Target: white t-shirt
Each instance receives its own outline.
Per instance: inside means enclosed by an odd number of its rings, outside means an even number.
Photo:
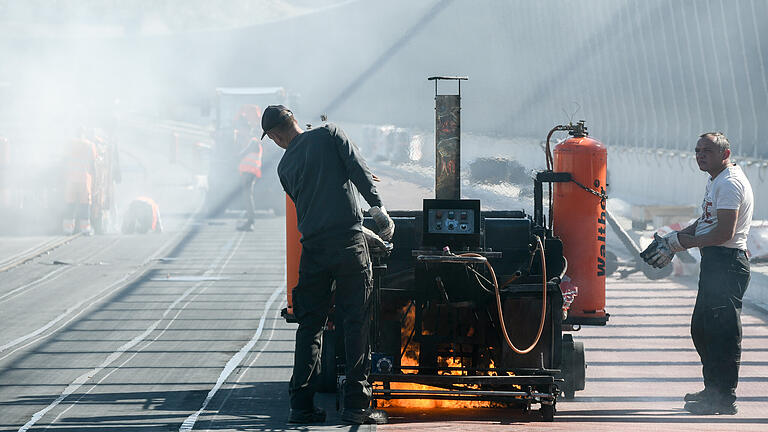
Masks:
[[[717,226],[717,209],[738,209],[734,238],[718,246],[747,250],[747,237],[752,220],[754,199],[751,185],[740,167],[734,164],[725,169],[714,178],[709,179],[706,186],[705,195],[702,205],[702,213],[698,221],[695,234],[697,236],[710,232]]]

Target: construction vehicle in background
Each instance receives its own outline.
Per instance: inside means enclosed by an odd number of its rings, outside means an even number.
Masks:
[[[216,217],[224,214],[228,211],[242,211],[245,207],[240,190],[242,186],[239,168],[243,152],[253,137],[252,134],[260,131],[260,108],[271,105],[288,103],[288,95],[283,87],[237,87],[237,88],[216,88],[214,144],[210,156],[208,180],[208,190],[205,202],[205,209],[209,217]],[[274,146],[264,146],[261,170],[263,174],[253,192],[253,199],[259,210],[271,210],[276,214],[283,214],[284,206],[282,190],[279,184],[276,169],[280,154]],[[250,128],[250,133],[245,132]]]

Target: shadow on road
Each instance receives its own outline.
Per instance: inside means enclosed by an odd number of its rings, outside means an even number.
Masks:
[[[427,410],[403,408],[388,408],[387,411],[390,415],[390,424],[406,426],[410,424],[439,423],[445,425],[455,422],[462,425],[462,429],[469,425],[468,430],[476,428],[466,422],[478,422],[475,426],[512,425],[527,425],[531,427],[537,426],[547,428],[546,424],[554,426],[558,423],[626,423],[641,424],[645,423],[704,424],[712,425],[719,424],[736,426],[741,425],[768,424],[768,418],[747,418],[739,416],[694,416],[681,409],[619,409],[597,410],[574,410],[562,409],[557,412],[554,423],[543,423],[537,409],[525,414],[521,409],[507,408],[475,408],[453,409],[444,408]]]
[[[623,409],[569,410],[566,402],[561,402],[554,423],[543,423],[537,409],[527,413],[518,408],[415,409],[401,408],[387,408],[390,418],[390,425],[393,429],[425,427],[428,422],[443,426],[462,424],[466,430],[485,427],[524,425],[534,428],[552,428],[559,423],[624,423],[641,424],[645,423],[729,425],[728,426],[768,424],[768,418],[747,418],[739,416],[692,416],[681,409]],[[73,404],[77,405],[53,425],[52,430],[70,432],[86,430],[95,426],[114,432],[178,430],[187,416],[200,408],[207,395],[207,390],[170,391],[156,390],[143,392],[76,393],[67,398],[57,410],[69,408]],[[335,409],[335,394],[317,394],[316,403],[327,410],[328,418],[324,424],[302,426],[287,424],[288,410],[287,382],[247,382],[232,388],[222,388],[195,424],[195,430],[277,431],[367,430],[371,427],[342,425]],[[30,397],[21,397],[12,401],[0,402],[0,412],[16,406],[34,406],[37,411],[48,405],[58,394]],[[2,431],[17,430],[22,424],[4,423],[0,425]],[[36,425],[45,427],[53,417],[51,412]]]
[[[52,425],[50,430],[70,432],[99,429],[113,432],[148,431],[178,431],[185,419],[200,408],[207,395],[207,390],[171,391],[156,390],[144,392],[74,393],[37,423],[35,427],[45,427],[62,410],[76,406]],[[285,423],[289,413],[287,382],[251,382],[241,384],[235,388],[222,388],[198,419],[193,430],[280,431],[369,430],[368,426],[352,426],[342,424],[335,409],[335,394],[317,394],[316,403],[327,411],[328,417],[324,424],[312,425],[293,425]],[[56,393],[0,402],[0,413],[17,406],[34,406],[36,411],[45,407],[60,395]],[[0,431],[16,431],[22,424],[9,423],[7,418],[0,421]]]

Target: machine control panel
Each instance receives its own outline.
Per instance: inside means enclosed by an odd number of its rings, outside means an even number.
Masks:
[[[423,243],[427,246],[476,246],[480,244],[480,200],[472,200],[425,199],[423,203]]]
[[[428,214],[428,233],[437,234],[443,233],[448,234],[475,234],[478,232],[475,225],[475,216],[474,209],[429,209]]]

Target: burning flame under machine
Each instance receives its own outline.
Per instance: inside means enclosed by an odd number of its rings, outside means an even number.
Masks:
[[[387,253],[373,253],[374,279],[372,338],[372,382],[374,403],[379,406],[412,406],[420,400],[457,401],[460,407],[513,406],[528,411],[536,403],[544,420],[554,420],[556,401],[562,391],[567,399],[584,388],[584,347],[562,331],[573,328],[571,319],[564,321],[564,297],[560,286],[567,267],[562,241],[545,225],[543,207],[544,184],[571,182],[571,173],[547,171],[539,172],[534,179],[535,215],[529,216],[523,211],[481,211],[480,200],[460,199],[460,84],[467,77],[430,77],[435,81],[436,109],[436,199],[423,199],[423,211],[390,211],[396,226],[393,250]],[[321,382],[326,391],[333,391],[343,380],[343,344],[338,330],[330,326],[324,337]],[[438,80],[457,80],[458,94],[438,94]],[[366,217],[365,226],[376,229],[370,217]]]

